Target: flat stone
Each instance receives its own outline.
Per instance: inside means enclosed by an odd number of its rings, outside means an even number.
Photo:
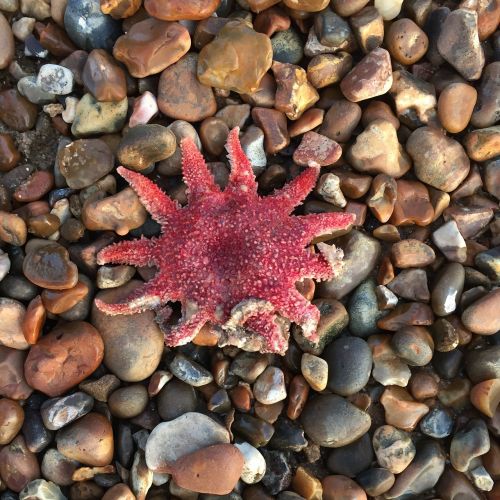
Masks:
[[[330,165],[336,162],[340,157],[342,153],[342,150],[338,143],[325,136],[312,131],[308,131],[303,135],[300,143],[293,155],[293,159],[296,164],[303,166],[307,166],[312,162],[316,163],[320,166]]]
[[[77,419],[90,412],[94,404],[94,399],[90,396],[82,392],[76,392],[68,396],[46,400],[41,406],[40,411],[45,427],[50,430],[57,430],[67,425]]]
[[[454,220],[450,220],[438,228],[432,235],[433,242],[446,257],[448,260],[462,263],[466,261],[467,255],[467,250],[466,243],[458,228],[457,224]]]
[[[147,441],[145,452],[147,467],[154,471],[159,472],[170,470],[175,461],[188,454],[209,446],[220,444],[229,443],[229,433],[226,429],[206,415],[193,412],[188,412],[169,422],[162,422],[153,429]]]

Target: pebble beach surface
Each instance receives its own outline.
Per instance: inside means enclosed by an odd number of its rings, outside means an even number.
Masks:
[[[382,500],[500,500],[500,63],[500,0],[46,0],[0,0],[0,500],[195,500]],[[320,238],[344,251],[343,265],[334,278],[319,283],[307,278],[295,286],[321,311],[317,343],[305,339],[299,326],[291,323],[289,347],[284,356],[218,346],[217,332],[207,324],[188,345],[167,349],[153,311],[109,317],[93,301],[118,302],[154,275],[154,268],[97,264],[96,253],[116,241],[159,235],[159,227],[115,169],[120,165],[147,176],[182,206],[188,202],[181,172],[181,140],[190,137],[204,156],[218,186],[226,186],[230,167],[224,146],[232,128],[239,127],[242,146],[252,165],[261,195],[270,195],[314,161],[321,167],[318,183],[295,215],[346,211],[356,216],[352,229]],[[181,308],[173,304],[173,323]]]

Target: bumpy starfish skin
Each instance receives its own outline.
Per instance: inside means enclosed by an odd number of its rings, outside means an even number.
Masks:
[[[233,129],[228,138],[227,149],[232,169],[227,186],[223,192],[214,181],[201,154],[192,141],[187,139],[182,142],[183,174],[188,190],[188,205],[182,208],[149,179],[138,173],[119,167],[118,171],[137,193],[146,209],[161,226],[161,235],[157,238],[123,241],[102,249],[98,255],[98,264],[111,263],[156,267],[158,271],[154,278],[140,287],[122,303],[109,304],[96,299],[96,307],[109,314],[131,314],[154,308],[168,318],[168,310],[160,308],[168,302],[181,301],[183,315],[178,324],[170,328],[165,337],[168,346],[182,345],[192,340],[206,323],[233,332],[242,331],[243,326],[264,338],[262,351],[284,353],[288,344],[278,320],[283,317],[300,325],[304,335],[312,341],[317,340],[316,329],[320,315],[319,310],[297,291],[295,283],[307,277],[322,280],[331,278],[340,259],[333,246],[319,244],[320,253],[313,253],[306,247],[314,237],[347,227],[353,222],[353,215],[346,213],[326,213],[303,216],[289,215],[315,186],[319,170],[315,165],[308,168],[283,188],[266,197],[257,195],[257,184],[249,161],[243,152],[238,137],[239,129]]]

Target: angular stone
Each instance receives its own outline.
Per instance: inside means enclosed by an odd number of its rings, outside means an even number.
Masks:
[[[385,389],[380,399],[380,402],[384,408],[386,420],[387,424],[409,432],[413,431],[421,418],[429,412],[429,407],[423,403],[414,401],[410,394],[403,387],[392,386]]]
[[[38,109],[36,105],[32,103],[18,92],[16,89],[8,89],[0,92],[0,120],[8,127],[19,132],[23,132],[32,129],[35,125],[38,114]]]
[[[24,364],[26,352],[2,346],[0,346],[0,395],[14,400],[27,399],[31,394],[33,390],[26,382],[24,375]]]
[[[325,136],[312,131],[309,131],[304,134],[300,143],[293,155],[293,159],[296,164],[303,166],[307,166],[312,162],[314,162],[321,166],[331,165],[339,159],[342,153],[342,150],[338,143]]]
[[[395,474],[401,473],[411,462],[415,456],[416,450],[409,434],[401,430],[389,425],[384,425],[377,428],[373,436],[373,446],[379,465],[387,469]]]

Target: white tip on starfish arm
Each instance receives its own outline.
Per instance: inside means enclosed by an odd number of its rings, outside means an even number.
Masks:
[[[319,170],[321,168],[319,164],[316,162],[312,160],[308,162],[308,167],[313,168],[315,168]]]
[[[323,256],[334,270],[338,269],[342,265],[343,253],[342,249],[338,248],[334,245],[329,245],[323,242],[316,243],[318,249]]]

